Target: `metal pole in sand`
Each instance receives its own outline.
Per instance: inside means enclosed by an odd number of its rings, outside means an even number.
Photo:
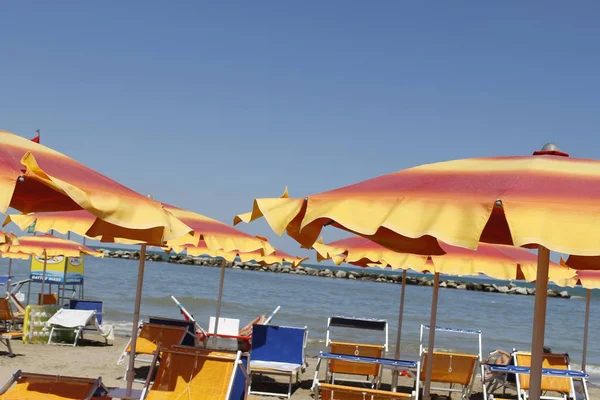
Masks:
[[[398,360],[400,359],[400,348],[402,329],[402,325],[404,305],[406,282],[407,272],[404,268],[402,275],[402,284],[401,291],[399,308],[398,325],[398,329],[395,346],[395,359]],[[393,392],[397,391],[399,372],[396,368],[393,371],[391,388]]]
[[[550,256],[550,250],[543,246],[538,245],[538,256],[534,310],[532,344],[532,357],[531,362],[529,400],[540,400],[543,356],[543,349],[545,337],[545,330],[548,283],[548,276]]]
[[[217,339],[218,325],[220,316],[222,301],[223,288],[224,284],[224,279],[226,264],[227,261],[223,257],[221,267],[220,283],[219,290],[217,306],[215,321],[213,336],[212,343],[212,348],[216,348],[217,343]]]
[[[435,332],[437,312],[439,285],[439,273],[436,272],[434,276],[432,303],[430,320],[429,331],[429,337],[427,354],[426,373],[426,378],[424,386],[424,394],[423,396],[425,400],[431,400],[430,389],[432,375],[433,359],[433,353],[435,342]]]
[[[42,282],[41,291],[41,297],[40,304],[44,304],[44,294],[46,274],[47,264],[47,254],[45,249],[43,252],[44,259],[43,268]],[[34,257],[33,254],[32,257]]]
[[[12,258],[9,258],[8,273],[8,279],[6,283],[6,291],[7,297],[10,292],[11,275],[12,267]]]
[[[138,331],[138,327],[140,315],[140,309],[145,266],[146,252],[146,244],[141,245],[140,253],[135,303],[134,308],[133,323],[130,348],[127,373],[127,385],[126,396],[131,396],[133,387],[133,383],[135,376],[135,372],[134,368],[135,362],[136,344]]]
[[[591,290],[587,288],[586,303],[586,310],[585,314],[584,333],[583,343],[582,358],[582,363],[581,368],[583,372],[586,372],[587,345],[588,340],[589,324],[590,309],[591,297]]]

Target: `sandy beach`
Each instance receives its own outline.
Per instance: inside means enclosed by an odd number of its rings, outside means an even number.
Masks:
[[[7,381],[13,373],[20,369],[25,372],[57,374],[73,376],[94,377],[101,376],[105,385],[109,387],[126,387],[123,378],[125,365],[117,365],[117,361],[128,340],[123,337],[118,337],[107,345],[100,341],[95,341],[93,336],[89,336],[87,340],[82,341],[80,345],[76,347],[49,345],[26,345],[17,340],[13,340],[12,344],[16,357],[12,358],[7,357],[5,353],[0,353],[0,380],[2,384]],[[307,360],[310,365],[302,375],[300,383],[293,393],[292,399],[303,400],[312,399],[310,388],[316,365],[317,359],[312,357]],[[400,383],[404,391],[409,392],[412,381],[406,378],[401,378]],[[480,384],[476,383],[471,399],[482,399]],[[390,375],[384,373],[382,389],[389,389]],[[590,398],[600,398],[600,389],[590,388]],[[275,397],[262,397],[253,395],[248,398],[261,399],[271,399]],[[252,389],[261,390],[260,383],[256,381]],[[140,368],[137,372],[139,377],[143,377],[144,369]],[[282,386],[275,389],[284,391],[286,387]],[[459,394],[454,394],[452,399],[460,398]],[[274,386],[270,384],[267,390],[273,390]],[[142,384],[135,384],[137,388],[141,388]]]

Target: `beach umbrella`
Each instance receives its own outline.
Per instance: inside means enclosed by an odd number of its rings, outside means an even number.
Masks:
[[[325,244],[320,239],[312,246],[317,252],[318,261],[331,259],[338,265],[344,262],[361,267],[377,266],[403,270],[399,309],[398,328],[396,339],[395,358],[400,359],[400,349],[406,275],[408,269],[434,274],[433,296],[430,323],[431,328],[436,326],[437,304],[440,274],[460,276],[475,276],[483,274],[489,277],[504,280],[517,280],[535,281],[537,257],[528,250],[504,245],[481,243],[476,251],[440,243],[445,255],[435,256],[425,256],[406,253],[398,253],[361,236],[355,236]],[[572,270],[551,262],[549,272],[550,279],[565,279],[570,278],[575,274]],[[429,353],[433,352],[435,334],[433,328],[430,332],[428,349]],[[398,371],[393,371],[392,390],[395,391],[397,387]]]
[[[306,258],[292,256],[280,250],[274,249],[273,253],[266,255],[262,252],[258,250],[245,252],[241,251],[228,251],[211,249],[203,239],[198,245],[186,245],[174,246],[170,249],[178,253],[184,251],[191,256],[201,256],[206,255],[215,258],[221,258],[221,271],[215,322],[213,340],[213,347],[216,347],[219,318],[221,314],[222,298],[223,292],[226,263],[235,261],[239,258],[241,262],[248,262],[253,261],[264,266],[288,263],[294,268],[300,265]]]
[[[593,289],[600,289],[600,257],[584,257],[570,256],[566,262],[561,259],[561,264],[565,265],[578,270],[575,277],[554,282],[560,286],[567,286],[572,287],[579,286],[586,289],[586,307],[584,325],[584,331],[581,370],[586,373],[587,345],[588,341],[590,309],[591,303],[591,293]]]
[[[276,233],[286,232],[305,247],[310,248],[325,225],[332,225],[368,238],[384,246],[398,251],[428,255],[436,255],[444,253],[435,239],[453,245],[473,249],[481,242],[538,248],[538,260],[532,341],[531,400],[539,400],[540,394],[550,250],[574,255],[600,255],[600,206],[597,201],[600,194],[600,160],[571,158],[552,144],[548,144],[531,156],[496,157],[456,160],[414,167],[323,193],[300,198],[290,198],[286,193],[280,198],[255,199],[252,212],[235,216],[233,223],[248,222],[263,216]],[[428,380],[425,385],[425,399],[430,398]]]
[[[103,253],[99,252],[80,243],[46,234],[37,236],[23,236],[19,237],[12,235],[9,243],[5,247],[0,249],[0,256],[4,258],[9,258],[9,269],[8,273],[10,281],[12,259],[27,259],[32,256],[42,258],[44,262],[44,267],[43,271],[41,293],[44,294],[44,288],[46,277],[46,271],[47,259],[60,256],[67,257],[80,257],[82,254],[97,257],[103,257]]]
[[[131,354],[135,354],[135,350],[138,324],[140,317],[140,311],[147,244],[139,240],[132,240],[135,236],[123,231],[112,234],[101,234],[93,229],[95,222],[93,216],[85,212],[78,211],[72,212],[38,213],[26,215],[13,214],[6,218],[4,225],[13,222],[23,230],[32,225],[36,231],[45,232],[52,230],[62,233],[72,232],[105,242],[128,244],[141,244],[136,290],[136,298],[134,306],[131,348]],[[265,257],[275,251],[265,238],[249,235],[235,228],[215,220],[196,213],[165,204],[163,207],[165,211],[178,218],[193,230],[194,234],[176,240],[172,242],[166,241],[162,243],[162,247],[183,246],[187,244],[199,244],[201,239],[210,251],[222,251],[233,252],[242,249],[244,253],[254,251]],[[127,394],[131,395],[134,378],[134,357],[130,357],[127,375]],[[120,237],[117,233],[122,233],[127,236]]]
[[[58,152],[40,144],[5,131],[0,131],[0,212],[5,214],[10,206],[24,213],[37,212],[85,210],[95,217],[92,226],[96,233],[119,236],[126,238],[135,233],[134,239],[160,244],[164,241],[186,235],[192,230],[171,214],[163,209],[162,205],[126,187]]]

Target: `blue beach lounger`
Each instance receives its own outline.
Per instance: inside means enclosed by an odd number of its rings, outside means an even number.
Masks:
[[[250,383],[253,375],[266,375],[285,376],[289,377],[289,381],[287,398],[291,397],[293,378],[295,375],[297,384],[300,372],[304,369],[306,364],[305,357],[305,351],[308,332],[306,327],[302,328],[254,324],[253,329],[251,346],[250,373]],[[250,387],[250,393],[253,394],[271,396],[286,396],[286,394],[271,392],[253,392]]]

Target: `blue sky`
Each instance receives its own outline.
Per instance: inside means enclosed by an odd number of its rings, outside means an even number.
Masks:
[[[159,199],[230,223],[235,214],[249,210],[255,197],[277,197],[287,185],[292,195],[304,196],[419,164],[475,156],[529,154],[550,140],[577,157],[599,158],[600,53],[598,49],[600,4],[589,1],[574,5],[556,1],[533,2],[352,2],[348,1],[175,2],[133,1],[123,2],[9,2],[1,6],[0,128],[31,138],[41,128],[42,142],[137,190]],[[306,256],[290,238],[277,238],[263,221],[239,227],[249,233],[267,235],[277,247]],[[332,227],[324,233],[327,241],[342,237]]]

